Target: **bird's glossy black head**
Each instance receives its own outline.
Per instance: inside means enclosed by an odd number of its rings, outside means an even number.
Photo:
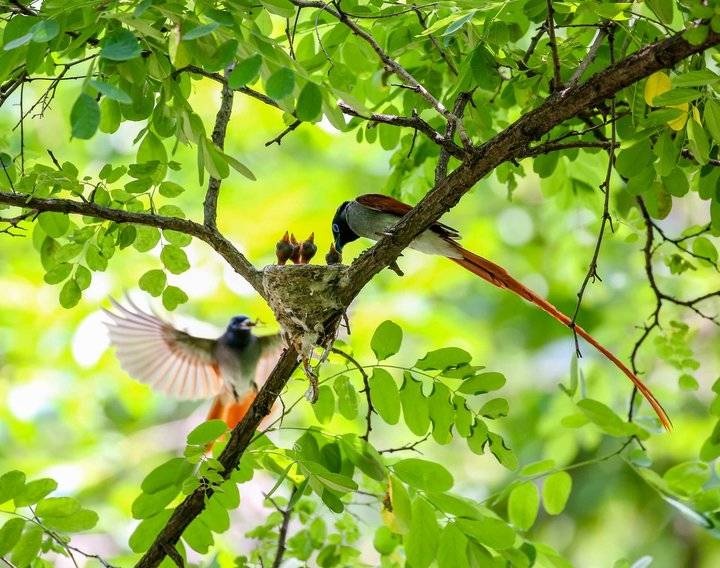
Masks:
[[[332,222],[332,229],[335,247],[338,252],[341,252],[345,244],[358,239],[359,237],[350,227],[347,220],[348,206],[350,202],[345,200],[338,208]]]
[[[225,343],[231,347],[241,349],[248,345],[252,338],[251,328],[256,324],[251,319],[244,315],[240,315],[232,318],[229,323],[222,339]]]

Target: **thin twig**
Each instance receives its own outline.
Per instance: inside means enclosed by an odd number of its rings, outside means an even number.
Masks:
[[[277,551],[271,568],[280,568],[286,549],[286,544],[289,524],[293,508],[292,506],[293,500],[298,490],[297,486],[293,486],[289,499],[288,505],[285,509],[280,511],[282,515],[282,522],[278,536]]]
[[[439,184],[447,175],[447,171],[449,162],[450,154],[446,148],[442,146],[435,170],[435,185]],[[472,96],[472,92],[461,92],[457,97],[453,111],[454,114],[460,118],[462,118],[467,103],[471,101]],[[452,141],[455,131],[455,123],[448,122],[444,136],[446,140]]]
[[[612,228],[612,222],[609,212],[609,208],[611,188],[611,178],[615,161],[615,150],[617,143],[615,105],[615,97],[610,97],[610,121],[611,133],[608,148],[608,162],[605,178],[600,187],[604,194],[603,209],[600,228],[590,263],[587,271],[577,295],[577,303],[569,326],[573,331],[577,357],[582,357],[576,327],[576,323],[586,289],[589,281],[601,280],[597,271],[598,261],[602,243],[607,224]],[[611,64],[614,64],[614,38],[612,30],[608,36]]]
[[[369,382],[369,378],[362,365],[357,360],[347,353],[337,348],[331,348],[331,352],[339,355],[355,366],[362,378],[364,387],[362,391],[365,395],[367,404],[366,423],[366,432],[360,437],[366,441],[369,440],[370,433],[372,429],[372,415],[375,410],[372,402]]]
[[[424,442],[430,437],[431,433],[429,431],[423,438],[412,443],[410,443],[400,447],[384,449],[385,450],[379,450],[378,453],[383,454],[390,453],[394,453],[402,451],[414,451],[420,453],[416,447]]]
[[[555,92],[561,88],[562,84],[560,69],[560,64],[557,46],[554,23],[554,10],[552,0],[546,0],[547,6],[546,26],[549,39],[548,45],[551,51],[553,64],[553,79],[551,83],[551,91]]]
[[[598,28],[588,50],[586,57],[581,61],[568,82],[568,86],[573,86],[578,82],[590,64],[594,61],[602,41],[607,33],[605,28]],[[611,63],[615,61],[611,56]]]
[[[231,116],[234,96],[232,89],[230,89],[226,81],[222,84],[221,103],[217,113],[215,122],[211,138],[213,143],[223,151],[227,129]],[[204,224],[211,228],[216,228],[217,216],[217,205],[221,183],[221,179],[210,176],[204,204]],[[227,77],[227,69],[225,74]]]
[[[294,131],[302,122],[301,120],[297,119],[289,125],[280,133],[272,139],[267,141],[264,145],[268,147],[275,143],[280,145],[285,136]]]

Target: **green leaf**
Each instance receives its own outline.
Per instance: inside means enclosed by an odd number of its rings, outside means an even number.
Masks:
[[[369,380],[371,401],[375,409],[385,422],[389,424],[397,424],[400,414],[400,400],[398,388],[392,375],[384,369],[380,368],[375,368]]]
[[[439,568],[463,568],[469,566],[466,550],[468,542],[467,538],[457,526],[453,523],[448,523],[442,530],[439,541],[439,545],[437,555],[437,563]]]
[[[293,71],[287,68],[283,67],[273,73],[267,80],[265,84],[266,94],[274,100],[280,100],[292,94],[295,83],[295,77]]]
[[[485,417],[493,419],[506,416],[509,411],[509,405],[507,400],[503,398],[497,398],[489,401],[483,405],[479,411],[479,414]]]
[[[180,305],[186,303],[189,299],[186,293],[178,287],[169,284],[162,293],[162,301],[163,305],[167,310],[171,311],[175,309]]]
[[[482,394],[502,388],[506,382],[506,378],[502,373],[496,372],[488,372],[472,376],[463,382],[457,390],[461,393],[475,395]]]
[[[88,95],[84,93],[78,97],[73,106],[70,115],[72,137],[79,139],[89,139],[93,137],[100,123],[100,108],[96,100]]]
[[[322,94],[319,87],[314,83],[308,82],[300,92],[296,104],[296,115],[299,120],[310,122],[316,121],[321,117],[322,103]]]
[[[413,434],[419,436],[423,436],[427,431],[430,424],[429,403],[429,399],[425,397],[422,391],[422,382],[415,379],[409,372],[405,372],[403,384],[399,394],[405,423]]]
[[[70,222],[69,217],[66,213],[52,212],[43,212],[38,217],[38,222],[47,235],[53,238],[58,238],[63,236],[70,230]]]
[[[431,421],[433,426],[432,431],[433,439],[440,444],[448,444],[452,439],[452,428],[455,418],[455,407],[452,401],[452,397],[451,392],[447,386],[439,382],[433,383],[433,390],[429,398],[429,409]]]
[[[133,33],[126,29],[119,29],[107,35],[101,43],[102,47],[99,57],[113,61],[126,61],[140,56],[141,50],[139,43]]]
[[[188,270],[190,266],[186,253],[181,247],[169,244],[163,247],[160,257],[163,264],[172,274],[180,274]]]
[[[492,432],[487,432],[487,439],[490,447],[490,451],[503,466],[511,470],[517,469],[518,463],[517,458],[501,436]],[[474,438],[475,433],[473,433]]]
[[[693,101],[702,96],[702,92],[698,90],[687,88],[673,88],[671,90],[658,95],[653,100],[653,106],[667,106],[676,105]]]
[[[537,487],[531,482],[525,482],[515,487],[510,493],[508,500],[508,516],[512,524],[521,530],[525,531],[530,529],[536,520],[539,508],[539,495]]]
[[[153,296],[160,296],[166,285],[167,279],[165,272],[159,269],[155,269],[147,272],[140,277],[139,282],[139,287]]]
[[[169,181],[163,181],[159,186],[159,193],[165,197],[172,198],[177,196],[184,192],[185,188],[179,184]]]
[[[184,41],[188,41],[197,39],[206,36],[210,34],[220,27],[220,24],[216,22],[210,22],[212,23],[197,26],[183,34],[182,39]]]
[[[160,232],[157,228],[144,225],[136,225],[137,235],[133,245],[138,252],[147,252],[153,249],[158,243],[160,239]]]
[[[396,523],[395,530],[401,534],[405,534],[409,533],[412,514],[411,510],[412,506],[410,498],[405,487],[399,479],[391,475],[389,485],[390,489],[389,493],[392,509]]]
[[[18,518],[11,518],[5,522],[0,531],[0,556],[5,556],[10,552],[19,540],[26,522],[24,519]]]
[[[708,163],[710,158],[709,154],[710,150],[710,144],[706,133],[702,126],[693,119],[688,120],[687,128],[689,145],[693,155],[700,165],[704,165]]]
[[[322,424],[324,424],[330,421],[334,413],[335,407],[335,398],[332,389],[327,385],[322,385],[318,390],[318,399],[312,406],[313,411],[318,421]]]
[[[479,43],[475,50],[471,54],[469,63],[471,72],[477,86],[483,90],[494,92],[500,86],[501,78],[498,69],[498,65],[495,59],[483,43]]]
[[[235,158],[226,154],[223,154],[224,158],[229,165],[239,173],[250,180],[255,181],[256,177],[250,169],[242,163]]]
[[[98,80],[93,79],[89,81],[90,85],[105,96],[122,104],[130,104],[133,102],[131,97],[124,91],[120,88],[114,85]]]
[[[77,305],[81,298],[82,292],[75,279],[71,279],[66,281],[60,292],[59,301],[63,308],[69,309]]]
[[[710,133],[716,144],[720,144],[720,103],[711,98],[706,100],[704,110],[704,125]]]
[[[27,44],[33,39],[33,32],[29,32],[23,35],[5,43],[3,50],[8,51],[12,50]]]
[[[233,70],[228,77],[228,86],[233,89],[238,89],[254,82],[258,76],[262,63],[262,58],[260,54],[256,54],[236,64]]]
[[[48,527],[65,532],[79,532],[89,530],[95,527],[99,519],[98,515],[93,511],[86,509],[81,509],[71,515],[59,517],[44,517],[43,521]]]
[[[55,497],[41,500],[37,505],[35,512],[40,517],[63,517],[71,515],[80,510],[81,507],[79,502],[75,499],[70,497]]]
[[[164,509],[167,505],[171,503],[180,492],[180,487],[176,485],[172,485],[152,494],[141,493],[132,504],[131,510],[133,518],[138,519],[143,519],[151,517]]]
[[[671,24],[673,19],[673,0],[646,0],[646,3],[650,9],[654,12],[661,21],[666,24]]]
[[[434,561],[438,548],[440,531],[434,510],[428,502],[421,497],[416,497],[412,504],[412,513],[409,534],[404,538],[405,544],[405,551],[409,564],[414,568],[428,568]]]
[[[283,18],[292,18],[295,14],[296,7],[288,0],[261,0],[261,4],[270,12]]]
[[[33,42],[42,43],[48,42],[55,38],[59,33],[60,27],[57,21],[47,19],[49,20],[43,20],[34,25],[31,29]]]
[[[697,237],[693,242],[692,249],[695,254],[708,259],[712,262],[717,262],[718,258],[718,252],[714,244],[708,239],[704,237]]]
[[[399,352],[402,343],[403,333],[399,325],[389,320],[385,320],[378,326],[373,335],[371,341],[371,347],[378,361],[382,361]]]
[[[399,543],[399,540],[388,527],[381,525],[376,529],[373,541],[373,545],[376,551],[385,556],[390,555],[395,549]]]
[[[228,428],[226,423],[223,420],[215,419],[214,420],[210,420],[199,425],[190,432],[187,437],[187,443],[191,445],[204,445],[214,441],[226,432]]]
[[[334,380],[334,388],[337,398],[338,409],[341,415],[350,420],[355,419],[358,413],[358,400],[356,391],[348,377],[343,375]]]
[[[542,490],[543,504],[547,513],[551,515],[557,515],[561,513],[565,507],[572,489],[572,478],[566,471],[560,471],[550,475],[544,480]]]
[[[22,535],[14,548],[10,559],[13,565],[18,568],[24,568],[30,565],[30,563],[38,557],[41,549],[44,532],[40,526],[33,524],[28,524]]]
[[[393,464],[393,470],[396,475],[407,484],[424,491],[443,492],[451,489],[454,483],[453,477],[447,469],[441,465],[437,463],[417,458],[409,458]]]
[[[468,352],[462,349],[454,347],[448,347],[428,352],[424,357],[416,362],[415,367],[422,370],[443,370],[456,367],[467,364],[471,361],[472,357]]]
[[[14,499],[15,505],[18,507],[33,505],[45,497],[57,488],[57,483],[55,480],[48,478],[42,478],[27,483],[20,494],[15,496]]]
[[[167,509],[154,516],[144,520],[135,528],[129,539],[128,543],[132,551],[139,554],[144,552],[148,549],[167,522],[173,512],[171,509]]]
[[[459,529],[467,535],[471,536],[481,544],[495,550],[504,550],[513,546],[516,535],[515,531],[506,523],[498,519],[491,517],[483,516],[477,519],[457,519],[456,523]]]
[[[671,468],[664,474],[663,478],[671,489],[681,495],[686,496],[690,496],[699,492],[711,476],[711,472],[707,463],[696,461],[691,461],[679,464]]]
[[[141,488],[143,492],[150,494],[160,491],[171,485],[181,485],[184,480],[192,473],[194,466],[182,458],[173,458],[157,467],[148,474],[141,484]]]
[[[631,434],[625,422],[607,406],[598,401],[590,399],[583,399],[576,404],[586,417],[608,434],[612,436],[621,437]]]

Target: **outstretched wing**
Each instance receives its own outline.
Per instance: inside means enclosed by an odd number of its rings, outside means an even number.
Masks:
[[[413,207],[389,196],[378,194],[365,194],[356,198],[357,202],[364,206],[375,210],[393,214],[401,217],[408,213]],[[444,237],[452,239],[459,239],[460,235],[457,230],[445,224],[436,222],[430,226],[430,230]]]
[[[111,341],[114,346],[122,368],[134,378],[172,396],[185,399],[199,399],[214,396],[222,390],[224,383],[214,353],[216,340],[195,337],[178,330],[163,320],[140,309],[128,298],[128,306],[124,306],[111,299],[114,310],[105,310],[112,321],[106,323]]]
[[[284,349],[284,344],[280,334],[261,336],[258,337],[261,347],[261,354],[256,366],[254,383],[259,387],[262,387],[269,377],[269,376],[276,365]]]

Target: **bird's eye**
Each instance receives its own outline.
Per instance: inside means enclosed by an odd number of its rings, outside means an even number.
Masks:
[[[339,233],[340,231],[339,227],[336,223],[332,224],[332,229],[333,233]]]

